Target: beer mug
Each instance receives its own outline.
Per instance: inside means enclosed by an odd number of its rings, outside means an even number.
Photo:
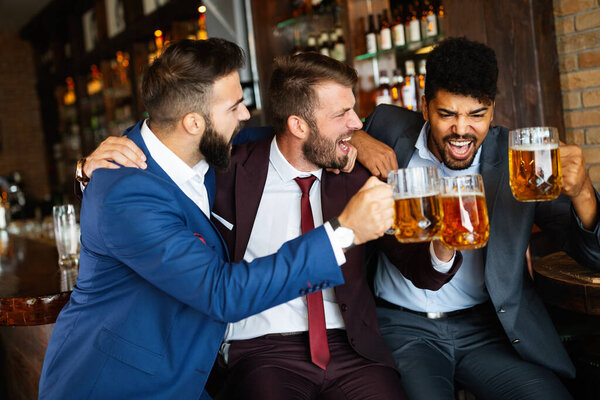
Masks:
[[[395,215],[393,229],[393,233],[399,242],[407,243],[431,241],[438,236],[441,228],[441,209],[439,199],[439,184],[437,168],[429,166],[394,170],[388,174],[388,184],[392,185],[395,204]]]
[[[441,233],[441,241],[448,247],[457,250],[469,250],[483,247],[487,242],[489,235],[489,224],[482,176],[477,174],[442,178],[440,182],[443,222]]]
[[[557,129],[550,127],[531,127],[513,130],[509,131],[509,162],[510,186],[514,197],[519,201],[546,201],[556,199],[560,194],[562,182],[561,170],[559,156],[559,139]]]

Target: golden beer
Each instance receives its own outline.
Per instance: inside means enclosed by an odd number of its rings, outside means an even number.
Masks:
[[[546,201],[556,199],[560,194],[562,183],[558,144],[550,143],[551,144],[529,145],[522,145],[510,146],[509,155],[510,187],[515,198],[519,201]]]
[[[443,224],[441,232],[441,240],[447,246],[456,250],[470,250],[482,247],[486,244],[489,236],[489,225],[486,202],[483,193],[463,193],[459,194],[442,195],[441,199],[443,219]]]
[[[430,241],[438,236],[441,228],[441,207],[438,192],[420,197],[395,197],[395,218],[394,222],[395,236],[398,241],[405,243]]]

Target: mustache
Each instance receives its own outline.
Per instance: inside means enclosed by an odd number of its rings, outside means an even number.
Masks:
[[[443,142],[447,142],[451,140],[470,140],[477,143],[477,139],[475,135],[469,134],[461,135],[454,133],[443,138]]]

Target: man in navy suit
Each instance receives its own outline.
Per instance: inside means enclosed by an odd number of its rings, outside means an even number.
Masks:
[[[172,45],[150,66],[143,79],[143,101],[151,117],[129,129],[127,135],[145,154],[147,169],[123,168],[97,170],[85,190],[81,213],[82,241],[79,276],[70,300],[59,316],[47,351],[40,383],[40,399],[75,399],[197,399],[206,395],[203,389],[228,324],[297,297],[343,283],[343,248],[329,222],[295,240],[284,243],[276,254],[248,262],[230,263],[226,245],[209,218],[214,192],[214,169],[225,169],[230,162],[230,144],[242,121],[250,116],[242,101],[242,92],[237,71],[243,63],[242,51],[235,44],[219,39],[184,41]],[[365,184],[337,217],[336,223],[353,232],[353,242],[357,245],[382,235],[392,222],[393,206],[390,189],[372,180]]]
[[[600,235],[598,195],[587,175],[582,150],[575,145],[560,145],[560,156],[563,178],[562,196],[552,202],[519,202],[513,197],[509,184],[508,149],[508,129],[492,126],[497,85],[498,67],[494,51],[485,45],[462,38],[449,38],[442,42],[428,55],[426,84],[422,115],[405,109],[387,105],[377,107],[365,124],[365,130],[385,146],[360,133],[355,136],[359,158],[384,174],[393,167],[436,166],[442,176],[456,176],[479,173],[483,177],[490,224],[489,240],[483,249],[462,251],[463,264],[451,282],[434,293],[415,286],[386,256],[380,257],[375,278],[375,293],[378,298],[378,316],[384,340],[391,347],[409,397],[413,399],[454,399],[454,381],[459,382],[481,399],[569,399],[569,394],[556,376],[574,377],[575,369],[562,345],[542,302],[535,292],[525,264],[525,255],[533,224],[537,225],[555,241],[556,246],[587,267],[600,269]],[[442,261],[451,260],[455,253],[439,244],[434,255]],[[420,263],[413,259],[406,259],[405,263]]]

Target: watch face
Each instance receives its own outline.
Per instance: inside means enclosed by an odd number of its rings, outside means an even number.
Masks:
[[[354,233],[351,228],[343,227],[339,227],[339,228],[335,230],[336,240],[337,238],[339,244],[342,248],[346,248],[351,246],[353,244],[354,240]]]

